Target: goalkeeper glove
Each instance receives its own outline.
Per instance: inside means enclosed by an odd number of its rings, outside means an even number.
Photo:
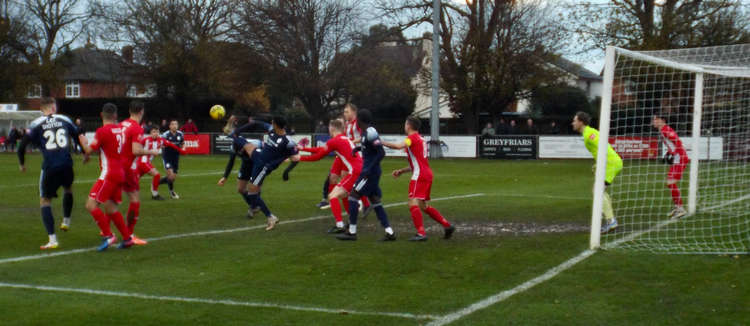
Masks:
[[[674,164],[674,155],[670,153],[667,152],[663,157],[662,160],[663,163],[670,165]]]

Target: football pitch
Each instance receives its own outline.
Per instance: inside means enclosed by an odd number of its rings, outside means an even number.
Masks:
[[[76,159],[75,208],[70,232],[58,231],[59,249],[43,253],[38,249],[47,239],[38,209],[39,154],[27,156],[27,173],[19,173],[15,155],[1,154],[0,165],[0,325],[61,325],[103,324],[130,325],[494,325],[649,324],[744,325],[750,320],[750,263],[746,256],[734,257],[711,255],[664,255],[616,250],[587,252],[591,206],[591,161],[529,161],[439,160],[431,162],[436,179],[432,190],[433,203],[458,229],[451,240],[443,240],[441,227],[425,216],[429,241],[420,244],[406,241],[414,232],[406,202],[408,176],[393,180],[390,171],[407,165],[404,159],[389,158],[383,161],[383,201],[398,237],[397,242],[378,243],[383,231],[373,214],[360,222],[358,242],[341,242],[325,232],[334,223],[329,211],[316,208],[331,160],[300,164],[284,183],[278,170],[266,179],[262,197],[282,223],[267,233],[262,213],[250,220],[245,217],[247,206],[235,191],[235,172],[223,188],[216,185],[226,163],[226,156],[182,157],[176,187],[180,200],[152,201],[149,196],[150,175],[141,180],[141,214],[135,233],[151,243],[126,250],[94,251],[100,241],[96,224],[84,208],[85,198],[99,171],[95,160],[84,166]],[[57,228],[62,218],[61,199],[52,202]],[[159,157],[153,163],[163,173]],[[167,198],[165,185],[160,193]]]

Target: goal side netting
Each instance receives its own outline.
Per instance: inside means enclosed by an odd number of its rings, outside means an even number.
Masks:
[[[623,160],[623,167],[610,186],[595,188],[592,221],[592,247],[678,254],[747,254],[750,247],[750,44],[673,50],[636,52],[612,47],[608,49],[599,126],[602,137],[607,134],[609,142]],[[605,190],[610,197],[618,227],[600,236],[596,220],[601,217],[601,201]],[[604,171],[597,171],[598,182],[604,183]],[[680,216],[680,207],[686,211]]]

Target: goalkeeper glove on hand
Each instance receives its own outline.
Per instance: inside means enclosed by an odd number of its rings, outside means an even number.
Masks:
[[[357,152],[361,151],[362,149],[362,147],[361,146],[357,146],[353,148],[352,152],[352,156],[356,156]]]
[[[674,164],[674,155],[670,153],[666,153],[663,157],[662,159],[663,163],[670,165]]]

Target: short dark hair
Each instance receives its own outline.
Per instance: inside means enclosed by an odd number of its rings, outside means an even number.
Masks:
[[[43,97],[42,99],[41,97],[40,104],[42,106],[46,106],[51,104],[55,104],[56,102],[56,100],[54,98],[50,97]]]
[[[108,119],[116,119],[117,115],[117,111],[118,109],[116,105],[108,102],[103,105],[102,110],[102,116]]]
[[[660,111],[655,111],[653,114],[653,118],[657,118],[661,119],[665,121],[667,120],[666,115],[665,115]]]
[[[177,118],[173,118],[166,121],[169,121],[167,122],[171,124],[171,122],[176,122],[180,123],[179,122]]]
[[[132,114],[136,114],[140,113],[144,110],[145,106],[144,102],[140,101],[131,101],[129,107],[129,112]]]
[[[345,106],[345,107],[349,106],[348,107],[355,112],[359,111],[358,110],[358,108],[355,104],[351,103],[347,103]]]
[[[421,121],[418,117],[414,116],[410,116],[406,119],[406,123],[414,130],[418,132],[421,126]]]
[[[362,109],[362,110],[358,112],[358,121],[366,125],[371,125],[373,120],[372,114],[369,110],[365,109]]]
[[[575,117],[585,125],[590,125],[591,121],[591,116],[587,113],[582,111],[578,111],[575,115]]]
[[[338,119],[332,119],[331,121],[330,119],[329,125],[337,130],[342,131],[344,130],[344,123],[342,120]]]
[[[283,116],[277,115],[278,116],[273,116],[271,122],[280,128],[285,128],[287,124],[287,122],[285,118]]]

